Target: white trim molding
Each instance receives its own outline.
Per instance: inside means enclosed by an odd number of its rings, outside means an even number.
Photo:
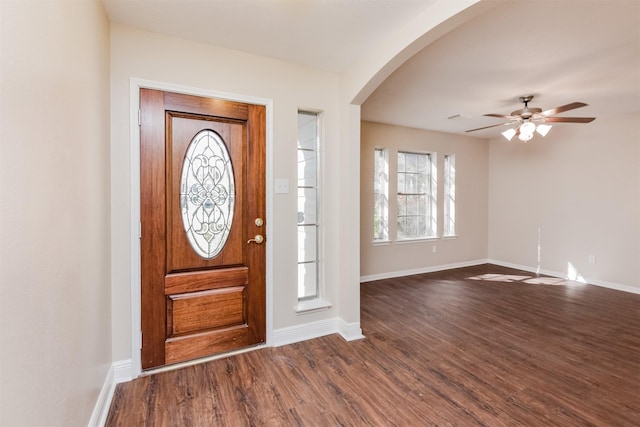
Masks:
[[[502,261],[490,259],[485,262],[492,264],[521,270],[533,273],[571,280],[566,273],[564,273],[548,270]],[[640,287],[629,286],[585,277],[583,283],[592,285],[636,294],[640,294]]]
[[[115,362],[110,366],[105,379],[87,427],[100,427],[104,426],[108,415],[115,390],[116,385],[120,383],[132,380],[131,371],[131,359]]]
[[[365,337],[362,332],[362,330],[359,322],[348,323],[341,319],[338,319],[338,333],[347,341],[352,341],[362,339],[366,338]]]
[[[338,317],[334,318],[312,322],[274,330],[272,346],[277,347],[316,338],[337,333],[347,341],[351,341],[364,338],[358,322],[354,323],[347,323]]]
[[[111,365],[103,384],[90,419],[88,423],[88,427],[101,427],[105,424],[108,414],[115,389],[116,384],[114,378],[115,378],[113,365]]]
[[[492,264],[505,267],[517,269],[537,274],[541,274],[557,278],[570,279],[566,273],[564,273],[528,266],[492,259],[483,259],[477,260],[436,266],[424,267],[424,268],[384,273],[374,275],[360,276],[361,283],[371,282],[372,281],[413,275],[440,271],[471,266],[485,264]],[[636,294],[640,294],[640,287],[625,285],[594,279],[584,278],[584,283],[607,288]]]
[[[362,276],[360,278],[360,282],[363,283],[379,280],[413,275],[434,272],[447,270],[478,265],[489,263],[491,261],[484,259],[479,260],[475,260],[457,263],[425,267],[416,269],[397,271],[372,275]]]

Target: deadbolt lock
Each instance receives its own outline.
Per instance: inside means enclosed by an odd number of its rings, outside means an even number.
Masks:
[[[256,218],[255,221],[255,225],[259,227],[263,226],[264,224],[264,222],[262,218]]]

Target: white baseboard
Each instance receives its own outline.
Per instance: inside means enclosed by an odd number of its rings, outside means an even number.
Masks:
[[[276,347],[302,341],[336,333],[339,333],[338,324],[338,318],[329,319],[278,329],[273,331],[272,347]]]
[[[341,319],[338,319],[338,333],[347,341],[352,341],[362,339],[366,338],[365,337],[362,332],[359,322],[348,323]]]
[[[559,272],[497,260],[493,259],[482,259],[472,261],[457,263],[434,266],[417,269],[390,272],[373,275],[361,276],[359,281],[362,283],[386,279],[440,271],[477,265],[488,263],[538,274],[567,279],[567,274]],[[631,293],[640,294],[640,287],[629,286],[606,281],[588,278],[584,278],[585,283],[593,285],[607,288]]]
[[[115,378],[113,365],[111,365],[105,379],[90,419],[87,427],[100,427],[104,426],[110,407],[111,402],[115,388],[115,383],[114,378]]]
[[[127,359],[125,360],[117,361],[113,363],[114,374],[114,378],[115,384],[129,381],[138,376],[133,373],[132,359]]]
[[[566,279],[568,278],[566,273],[559,272],[543,269],[539,269],[535,267],[527,266],[492,259],[488,259],[488,263],[506,267],[544,275]],[[636,294],[640,294],[640,287],[629,286],[601,280],[591,279],[585,276],[584,282],[588,284]]]
[[[401,277],[419,274],[441,271],[458,268],[473,266],[487,263],[491,261],[484,259],[479,260],[475,260],[449,264],[440,265],[408,270],[399,271],[363,276],[360,277],[360,282],[362,283],[392,278]]]
[[[87,427],[103,427],[106,421],[115,390],[116,384],[128,381],[132,379],[131,374],[131,360],[115,362],[111,365],[105,379]]]

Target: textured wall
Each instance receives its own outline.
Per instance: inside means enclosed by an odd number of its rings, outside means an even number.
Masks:
[[[0,424],[4,426],[77,426],[87,424],[111,363],[110,285],[109,148],[109,26],[100,2],[95,1],[0,2],[2,56],[0,60],[1,90],[0,227],[1,313],[0,318],[1,366]]]

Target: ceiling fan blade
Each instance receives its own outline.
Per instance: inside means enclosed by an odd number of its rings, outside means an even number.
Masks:
[[[469,130],[464,131],[466,132],[471,132],[486,129],[500,126],[509,125],[513,123],[511,122],[507,122],[505,123],[498,124],[482,127],[478,128]]]
[[[518,116],[505,115],[497,114],[484,114],[483,116],[491,117],[495,117],[509,119],[513,120],[518,119]]]
[[[596,119],[593,117],[547,117],[542,121],[549,123],[588,123]]]
[[[587,106],[587,104],[580,102],[575,102],[568,104],[558,107],[544,111],[540,113],[541,115],[548,116],[557,114],[582,107]]]

